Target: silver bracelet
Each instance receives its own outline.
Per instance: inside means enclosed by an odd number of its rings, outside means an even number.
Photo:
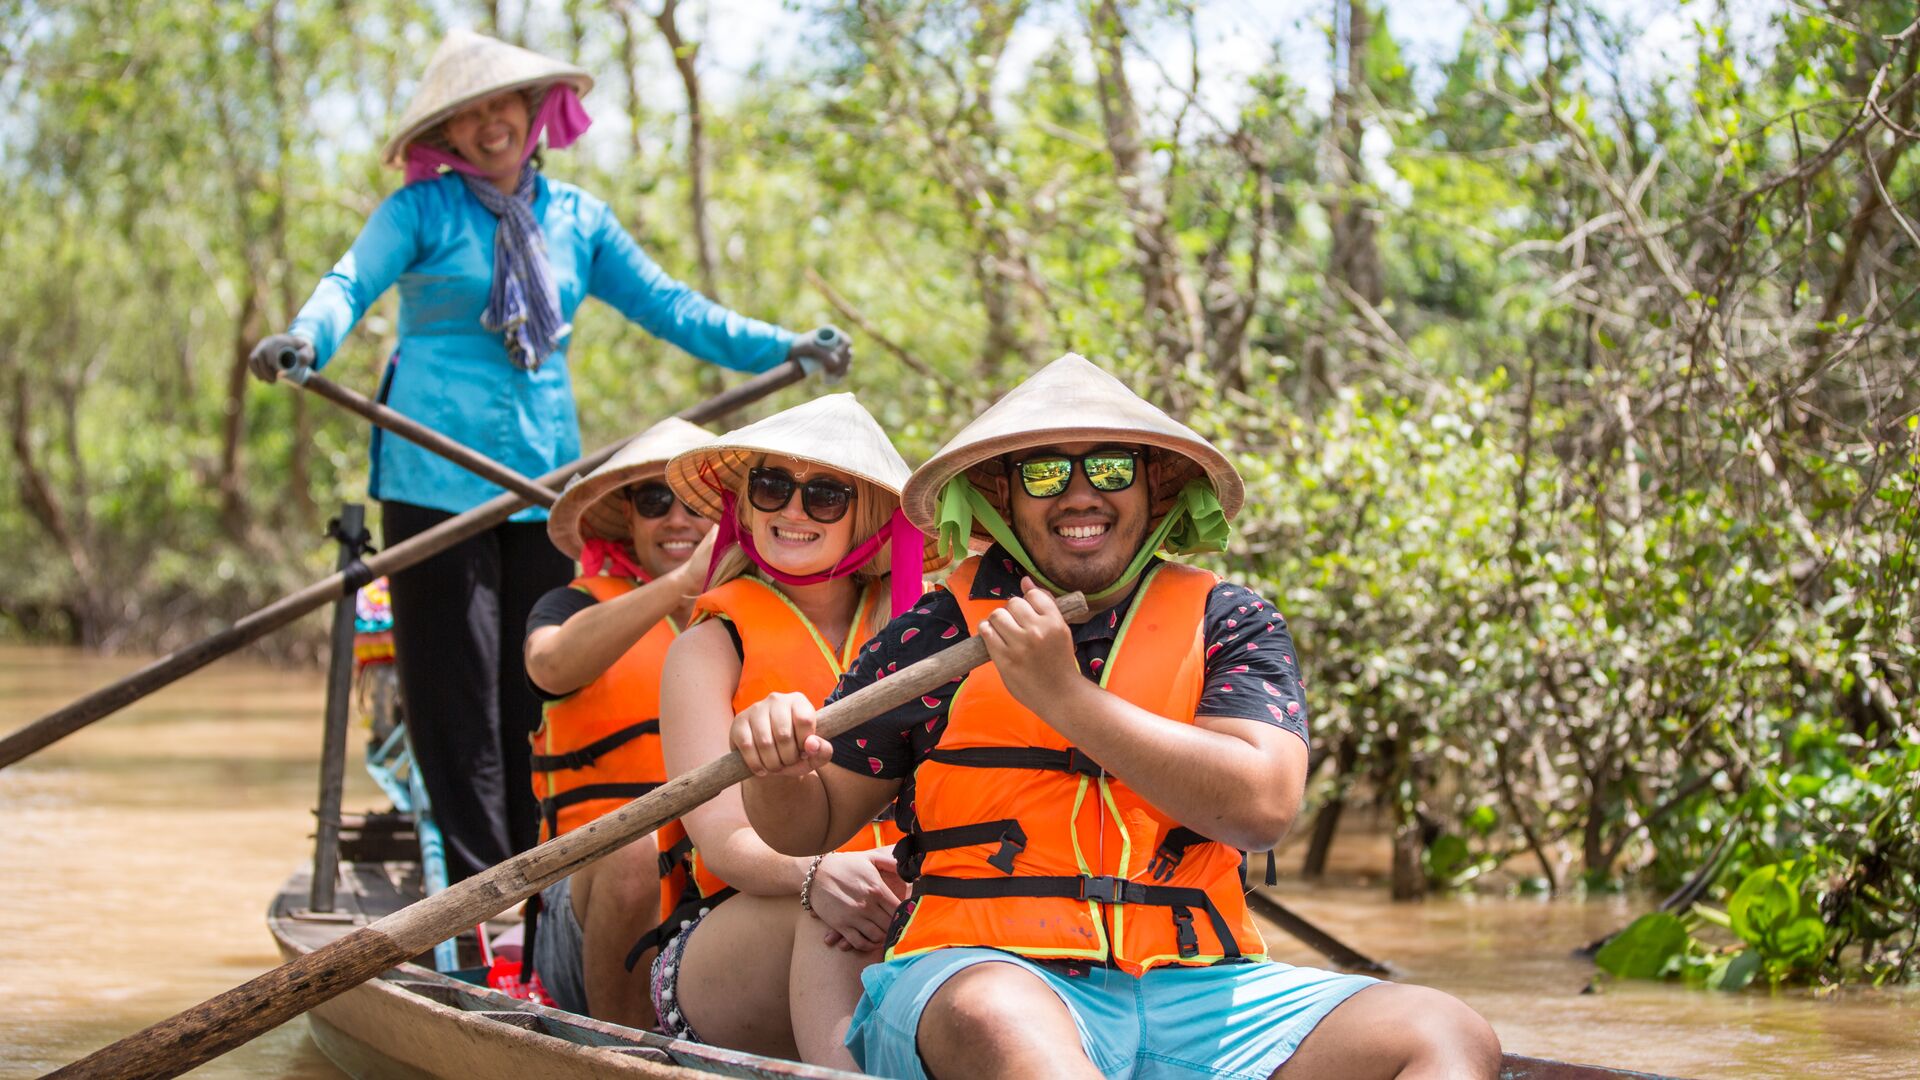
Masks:
[[[800,895],[800,904],[803,909],[810,914],[814,914],[813,908],[811,904],[811,890],[817,873],[825,857],[824,853],[813,858],[805,874]]]

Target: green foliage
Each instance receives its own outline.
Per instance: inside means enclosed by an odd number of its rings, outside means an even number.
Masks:
[[[1725,910],[1697,903],[1686,917],[1664,912],[1645,914],[1605,944],[1594,957],[1599,968],[1621,978],[1654,979],[1677,976],[1712,989],[1739,991],[1763,974],[1770,986],[1817,972],[1835,940],[1806,887],[1811,860],[1770,863],[1750,872],[1728,898]],[[1739,940],[1731,944],[1715,945],[1702,932],[1709,926],[1728,932]]]
[[[707,218],[721,300],[788,326],[864,323],[852,385],[916,461],[1031,368],[1070,348],[1094,357],[1234,454],[1249,495],[1225,569],[1283,606],[1302,649],[1321,760],[1313,800],[1377,798],[1396,828],[1395,891],[1467,887],[1549,892],[1697,885],[1698,906],[1641,920],[1601,955],[1607,969],[1714,985],[1920,977],[1920,609],[1920,308],[1914,298],[1920,187],[1911,3],[1848,4],[1847,19],[1785,7],[1751,40],[1683,0],[1668,9],[1694,27],[1687,64],[1643,63],[1651,44],[1602,4],[1512,0],[1477,19],[1427,82],[1395,38],[1418,5],[1379,4],[1354,74],[1339,47],[1341,114],[1320,105],[1322,76],[1272,61],[1231,87],[1208,67],[1156,63],[1199,25],[1193,4],[812,0],[813,38],[792,70],[767,71],[706,113]],[[109,647],[179,645],[325,570],[320,523],[365,486],[364,432],[299,395],[232,377],[248,344],[284,324],[396,180],[375,150],[445,20],[482,21],[478,4],[80,1],[0,8],[10,120],[0,126],[0,196],[23,209],[0,233],[0,366],[11,480],[0,492],[0,627]],[[698,280],[681,100],[643,92],[674,69],[663,40],[622,5],[585,2],[528,11],[504,32],[594,68],[599,130],[545,167],[607,198],[662,266]],[[716,388],[720,380],[603,307],[580,312],[570,361],[588,444],[597,445]],[[394,344],[391,299],[370,310],[328,374],[369,392]],[[1097,50],[1128,56],[1122,84]],[[280,647],[310,649],[318,623]],[[1016,34],[1052,36],[1036,55]]]
[[[1666,912],[1656,912],[1641,916],[1599,950],[1595,957],[1596,964],[1604,970],[1621,977],[1650,979],[1659,978],[1676,971],[1686,955],[1690,943],[1687,928],[1680,918]]]

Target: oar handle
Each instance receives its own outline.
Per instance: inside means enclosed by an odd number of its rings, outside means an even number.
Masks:
[[[176,1076],[232,1049],[457,934],[500,913],[565,876],[681,816],[750,775],[738,752],[730,752],[575,830],[555,838],[157,1024],[108,1046],[48,1076],[152,1080]],[[822,708],[815,719],[819,735],[831,738],[952,681],[988,661],[985,640],[975,636]],[[1076,592],[1057,599],[1061,613],[1072,623],[1088,616],[1084,596]]]
[[[305,385],[313,374],[313,369],[304,362],[298,349],[288,346],[281,349],[275,358],[276,365],[283,376],[298,385]]]

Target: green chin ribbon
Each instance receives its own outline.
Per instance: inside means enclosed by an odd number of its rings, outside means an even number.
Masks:
[[[1216,494],[1206,482],[1195,479],[1184,486],[1174,504],[1143,543],[1128,566],[1112,584],[1087,597],[1090,604],[1099,604],[1131,587],[1155,553],[1162,550],[1175,554],[1191,554],[1224,550],[1232,531]],[[938,541],[943,559],[963,555],[976,521],[1026,570],[1038,585],[1057,595],[1064,592],[1041,572],[1002,516],[962,473],[954,477],[940,491],[938,510]]]

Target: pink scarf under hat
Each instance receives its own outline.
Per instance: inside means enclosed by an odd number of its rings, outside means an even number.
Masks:
[[[653,579],[632,558],[625,544],[597,537],[584,540],[580,560],[584,577],[598,577],[604,569],[610,569],[614,574],[637,580],[643,584],[650,583]]]
[[[539,145],[542,132],[547,133],[547,145],[554,149],[565,148],[577,140],[592,123],[572,85],[557,82],[547,92],[527,131],[521,162],[528,160]],[[478,178],[483,175],[462,157],[415,141],[407,146],[405,156],[406,184],[437,178],[442,167]]]
[[[718,491],[723,507],[707,580],[710,587],[713,574],[728,549],[737,545],[752,563],[775,580],[790,585],[803,586],[821,583],[850,575],[872,558],[882,546],[891,541],[891,589],[892,615],[896,617],[911,608],[922,594],[921,566],[925,536],[910,524],[902,511],[897,508],[880,530],[852,550],[829,570],[803,575],[792,574],[771,566],[759,552],[750,532],[741,526],[737,512],[737,496],[730,490]]]

